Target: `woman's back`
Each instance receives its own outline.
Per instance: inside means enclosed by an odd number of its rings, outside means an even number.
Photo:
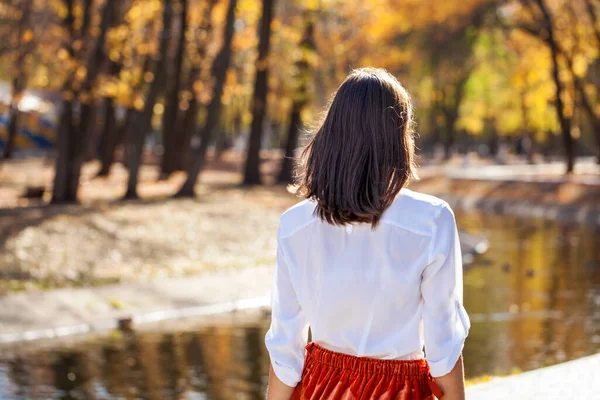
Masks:
[[[403,189],[383,215],[376,229],[367,224],[357,224],[338,226],[321,221],[314,213],[315,203],[305,200],[282,214],[278,236],[278,265],[284,265],[285,271],[280,271],[278,290],[285,291],[274,297],[276,311],[289,315],[299,306],[301,310],[301,317],[291,319],[275,319],[267,343],[273,359],[289,359],[293,365],[294,352],[302,351],[306,341],[300,337],[294,351],[286,341],[278,343],[277,336],[278,329],[304,332],[310,325],[314,342],[330,350],[358,356],[382,359],[422,359],[425,335],[432,337],[428,349],[428,360],[434,374],[441,375],[448,373],[456,361],[468,329],[468,320],[462,308],[462,279],[456,268],[461,266],[459,246],[453,214],[445,202],[434,197]],[[454,326],[443,327],[427,324],[427,316],[456,314],[458,326],[465,335],[455,335]],[[434,288],[425,299],[422,293],[422,280],[429,275],[436,280]],[[298,375],[302,364],[296,363],[295,372],[283,366],[281,374]],[[444,337],[442,346],[435,345],[439,336]],[[438,271],[428,271],[426,267],[434,267]],[[423,333],[423,317],[427,325]],[[443,309],[446,304],[452,305],[449,309]]]

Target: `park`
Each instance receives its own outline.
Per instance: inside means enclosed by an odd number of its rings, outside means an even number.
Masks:
[[[406,87],[413,101],[419,178],[410,181],[407,188],[440,197],[454,209],[463,257],[464,300],[472,325],[463,351],[468,399],[576,399],[598,393],[600,368],[600,3],[596,0],[140,0],[4,0],[0,6],[0,260],[0,399],[264,399],[270,362],[264,339],[270,323],[270,302],[280,214],[301,200],[296,194],[295,161],[312,134],[337,87],[354,68],[369,66],[387,69]]]

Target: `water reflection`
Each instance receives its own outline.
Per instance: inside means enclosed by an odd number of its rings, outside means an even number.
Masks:
[[[527,370],[583,356],[600,350],[600,230],[596,227],[558,224],[545,221],[467,214],[459,216],[459,223],[468,230],[486,235],[490,242],[490,250],[465,271],[465,298],[467,309],[475,318],[465,352],[468,376],[509,373],[513,370]]]
[[[474,377],[486,374],[505,374],[516,370],[526,370],[575,358],[600,351],[600,245],[598,228],[471,214],[458,214],[459,223],[471,232],[485,235],[490,241],[490,250],[483,256],[475,259],[465,272],[465,302],[473,320],[471,333],[464,351],[467,376]],[[263,399],[269,360],[262,341],[269,321],[265,318],[248,326],[216,326],[172,333],[146,332],[128,332],[116,337],[64,347],[0,357],[0,399]]]

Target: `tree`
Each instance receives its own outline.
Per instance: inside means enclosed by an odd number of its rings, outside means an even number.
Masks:
[[[74,80],[74,76],[68,76],[64,83],[61,90],[62,102],[61,113],[57,130],[57,142],[58,152],[55,165],[55,174],[53,188],[52,203],[76,202],[76,196],[72,196],[72,191],[70,188],[73,172],[72,164],[75,157],[75,137],[76,133],[73,118],[73,100],[74,94],[72,90],[72,85]],[[66,34],[62,50],[64,55],[73,61],[77,52],[74,47],[76,36],[74,8],[74,0],[63,0],[65,11],[62,21],[62,27]],[[88,28],[82,25],[81,30]]]
[[[196,33],[197,43],[190,44],[188,49],[189,59],[189,68],[187,75],[185,88],[190,95],[187,109],[183,110],[177,118],[177,127],[175,131],[174,142],[174,148],[173,166],[174,170],[185,170],[186,166],[185,162],[191,138],[195,131],[197,122],[200,104],[198,100],[199,94],[195,87],[204,72],[202,66],[207,54],[207,48],[211,40],[213,31],[212,14],[214,8],[218,0],[208,0],[204,8],[200,22],[196,26]]]
[[[134,116],[132,129],[128,132],[129,136],[126,149],[129,172],[129,176],[126,193],[124,198],[129,199],[134,199],[138,198],[137,187],[139,170],[142,163],[143,147],[146,135],[152,129],[152,118],[155,106],[161,87],[163,86],[172,19],[172,0],[164,0],[163,8],[162,29],[159,51],[154,61],[154,67],[152,73],[152,79],[144,103],[143,109]]]
[[[108,53],[115,50],[111,48],[114,43],[107,43],[103,59],[108,63],[106,80],[112,83],[112,90],[105,90],[103,105],[104,115],[104,121],[100,138],[100,144],[98,154],[101,163],[101,167],[97,176],[102,177],[108,176],[113,163],[115,150],[118,144],[124,140],[125,127],[131,122],[127,120],[120,127],[117,122],[116,111],[116,86],[114,83],[118,80],[119,74],[123,68],[123,62],[117,59],[116,53],[112,53],[112,58]],[[121,3],[113,7],[108,35],[114,34],[122,22],[124,6],[127,3]],[[131,117],[132,112],[127,112],[127,117]]]
[[[63,101],[61,119],[59,123],[58,146],[58,151],[52,201],[53,203],[76,202],[81,168],[85,158],[85,150],[90,134],[92,115],[95,109],[95,103],[93,91],[102,60],[106,35],[113,13],[113,9],[116,0],[107,0],[104,6],[100,23],[98,37],[93,42],[89,32],[90,28],[92,8],[92,0],[86,0],[84,4],[81,27],[78,32],[75,27],[74,0],[63,0],[66,10],[63,20],[63,27],[68,32],[64,49],[76,67],[63,85]],[[75,97],[79,103],[80,113],[78,120],[74,120],[74,101]],[[75,47],[76,39],[82,44],[78,51]],[[83,61],[89,48],[90,55],[86,62]]]
[[[543,24],[547,37],[547,43],[550,49],[553,67],[552,68],[552,74],[556,89],[556,110],[559,121],[561,127],[561,131],[566,158],[566,173],[573,173],[575,159],[574,148],[574,142],[571,133],[571,119],[565,113],[565,107],[563,103],[562,96],[564,88],[562,81],[560,78],[559,49],[555,36],[554,28],[551,14],[545,0],[535,0],[543,17]]]
[[[280,173],[278,179],[278,183],[289,183],[293,181],[293,160],[295,151],[298,146],[298,140],[302,123],[301,116],[303,110],[309,102],[310,92],[310,82],[312,82],[316,47],[314,35],[314,24],[313,17],[307,14],[304,33],[299,45],[301,52],[301,58],[296,62],[297,72],[297,86],[292,103],[290,119],[284,158],[283,157]]]
[[[19,17],[16,23],[16,36],[15,45],[16,59],[14,65],[14,71],[11,83],[11,101],[9,107],[9,112],[7,132],[7,139],[3,151],[3,159],[7,159],[11,158],[18,130],[18,121],[19,111],[18,107],[25,84],[26,77],[24,61],[30,50],[29,42],[31,42],[33,34],[28,28],[30,14],[32,5],[31,0],[22,0],[15,5],[20,11]]]
[[[180,28],[177,36],[175,61],[168,76],[165,103],[165,110],[163,116],[162,127],[164,151],[161,168],[161,177],[166,178],[177,169],[177,138],[180,134],[177,130],[177,117],[180,99],[179,98],[184,55],[188,13],[188,0],[180,0],[179,24]]]
[[[561,52],[561,47],[556,31],[551,10],[545,0],[520,0],[521,3],[525,10],[529,11],[530,16],[529,21],[517,21],[517,27],[527,33],[537,38],[548,47],[552,62],[552,80],[554,84],[555,92],[554,97],[556,115],[558,120],[565,153],[567,174],[573,172],[575,160],[575,145],[573,137],[571,136],[572,112],[567,114],[565,101],[562,99],[566,92],[566,86],[561,78],[561,66],[560,62]]]
[[[176,195],[178,197],[193,197],[195,184],[198,176],[205,164],[206,154],[209,144],[213,137],[218,126],[222,105],[221,97],[224,89],[226,74],[230,64],[232,49],[232,41],[234,32],[235,12],[237,5],[237,0],[230,0],[223,34],[223,43],[219,52],[213,62],[211,69],[214,84],[213,91],[213,95],[207,109],[207,118],[200,136],[201,141],[199,147],[191,150],[189,164],[187,168],[187,179]]]
[[[595,136],[596,144],[596,159],[598,164],[600,164],[600,111],[598,111],[599,106],[594,108],[587,92],[585,89],[585,85],[582,79],[575,74],[574,75],[576,80],[575,82],[580,93],[584,107],[590,117]],[[596,48],[600,51],[600,21],[595,6],[592,2],[592,0],[585,0],[586,10],[591,23],[593,33],[596,40]]]
[[[248,141],[247,159],[245,167],[244,184],[249,185],[261,183],[260,170],[260,153],[263,130],[263,124],[266,113],[266,105],[268,89],[268,78],[269,56],[271,33],[271,24],[273,19],[275,0],[263,0],[262,17],[260,27],[258,54],[258,58],[256,62],[256,75],[252,105],[252,122],[250,134]]]

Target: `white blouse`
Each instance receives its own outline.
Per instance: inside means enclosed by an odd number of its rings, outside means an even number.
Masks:
[[[275,373],[282,382],[293,387],[300,381],[310,325],[313,341],[327,349],[352,355],[383,359],[416,359],[424,357],[423,348],[433,377],[443,376],[451,371],[461,352],[471,324],[462,303],[462,260],[454,215],[448,204],[437,198],[403,189],[394,202],[384,213],[378,226],[374,231],[369,224],[357,224],[340,227],[323,222],[314,214],[315,202],[304,201],[285,212],[281,217],[278,238],[277,264],[272,295],[272,322],[266,337],[266,344]]]

